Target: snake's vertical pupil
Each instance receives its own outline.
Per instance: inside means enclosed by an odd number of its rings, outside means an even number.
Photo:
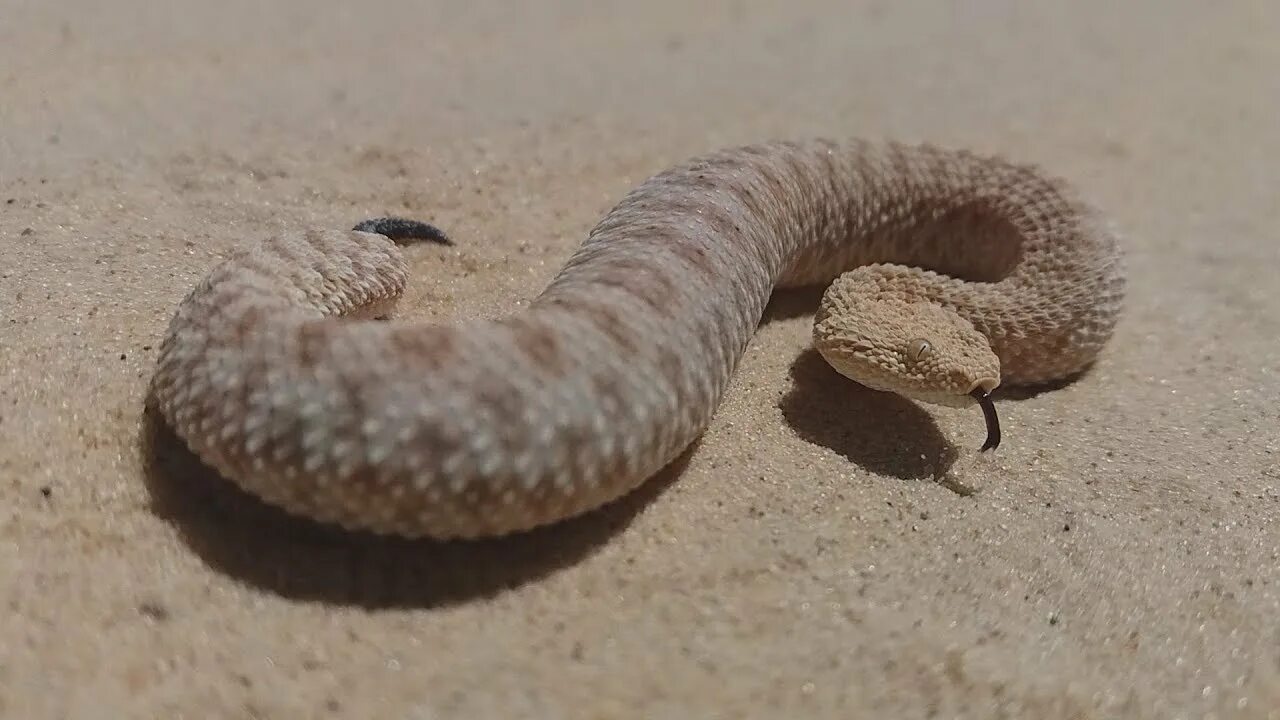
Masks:
[[[929,355],[932,350],[932,345],[928,340],[921,338],[912,340],[908,344],[909,354],[913,361],[920,361]]]
[[[981,389],[973,390],[972,395],[978,402],[983,412],[987,430],[987,438],[981,448],[983,452],[997,448],[1001,441],[1001,434],[998,417],[990,393]]]

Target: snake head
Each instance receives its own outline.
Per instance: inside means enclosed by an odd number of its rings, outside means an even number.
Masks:
[[[1000,362],[986,338],[956,312],[935,303],[888,297],[850,299],[838,290],[828,289],[814,321],[814,344],[819,352],[837,372],[871,389],[894,392],[919,401],[951,406],[981,405],[989,434],[981,450],[998,448],[1001,432],[991,393],[1000,383]]]
[[[841,374],[869,388],[897,393],[914,400],[955,407],[964,407],[989,401],[988,395],[1000,384],[1000,362],[987,339],[968,321],[948,308],[927,301],[910,301],[895,297],[859,298],[852,302],[828,292],[815,318],[814,346],[831,366]]]

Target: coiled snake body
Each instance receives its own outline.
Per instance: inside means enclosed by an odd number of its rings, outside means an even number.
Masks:
[[[775,288],[830,282],[815,321],[814,343],[836,370],[871,387],[931,402],[971,404],[1001,383],[1036,383],[1076,373],[1089,365],[1112,333],[1124,292],[1118,242],[1097,211],[1062,182],[1031,167],[966,152],[925,146],[817,140],[766,144],[720,151],[665,171],[637,187],[603,218],[542,294],[521,313],[452,326],[372,319],[384,315],[406,285],[406,264],[389,236],[369,232],[307,231],[276,236],[240,249],[214,269],[179,305],[161,349],[151,395],[170,426],[204,461],[255,495],[292,512],[348,527],[409,536],[474,537],[523,530],[587,511],[628,492],[672,460],[706,428]]]

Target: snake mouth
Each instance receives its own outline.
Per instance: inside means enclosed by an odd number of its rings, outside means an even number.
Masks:
[[[993,450],[999,446],[1001,439],[1001,433],[998,416],[992,399],[990,390],[981,387],[973,389],[970,394],[979,404],[982,409],[986,424],[987,438],[979,451]]]

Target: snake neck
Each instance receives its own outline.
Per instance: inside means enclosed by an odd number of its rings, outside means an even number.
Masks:
[[[780,286],[825,284],[849,271],[852,283],[863,284],[868,297],[895,296],[935,303],[955,312],[987,338],[1001,362],[1006,383],[1037,383],[1075,374],[1089,365],[1112,334],[1124,291],[1122,259],[1115,234],[1092,205],[1077,196],[1067,183],[1033,167],[968,153],[923,146],[857,144],[797,149],[799,166],[819,165],[830,182],[816,185],[817,193],[805,198],[812,221],[782,227],[793,251],[776,279]]]

